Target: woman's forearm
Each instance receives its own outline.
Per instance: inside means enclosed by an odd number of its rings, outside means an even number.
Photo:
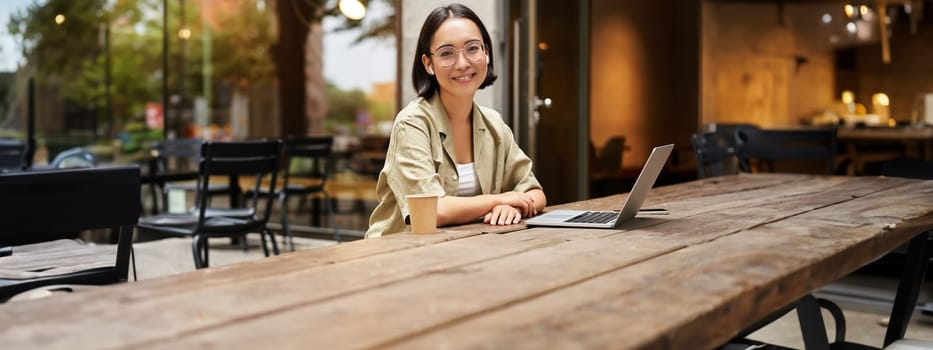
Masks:
[[[512,192],[497,194],[487,194],[469,197],[446,196],[438,199],[437,226],[445,226],[468,223],[477,220],[487,214],[497,205],[504,204],[513,206],[530,216],[543,210],[547,204],[544,192],[539,189],[533,189],[524,193]]]
[[[539,213],[546,207],[547,203],[546,197],[542,189],[532,189],[525,192],[527,194],[533,199],[535,208],[535,212]]]
[[[477,220],[491,210],[495,205],[499,204],[496,200],[495,195],[480,195],[476,196],[468,197],[447,196],[439,198],[438,203],[437,226],[446,226],[466,223]]]

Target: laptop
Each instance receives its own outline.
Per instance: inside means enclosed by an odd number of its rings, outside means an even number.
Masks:
[[[628,196],[626,198],[620,211],[553,210],[524,221],[529,226],[548,226],[594,228],[615,228],[639,214],[667,214],[662,210],[639,211],[648,193],[653,186],[657,178],[673,149],[673,143],[654,148]]]

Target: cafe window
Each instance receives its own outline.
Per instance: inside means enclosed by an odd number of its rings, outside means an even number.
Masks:
[[[0,138],[28,141],[31,121],[34,125],[34,165],[47,164],[59,153],[79,146],[96,156],[98,163],[135,163],[149,156],[153,145],[167,138],[199,138],[209,140],[232,140],[295,135],[335,135],[335,150],[342,152],[336,173],[374,179],[396,109],[396,53],[394,1],[326,1],[320,9],[309,8],[318,2],[299,1],[251,0],[210,1],[206,0],[13,0],[0,3],[0,112]],[[304,110],[291,115],[284,112],[282,70],[303,71]],[[300,30],[309,33],[298,45],[278,45],[282,38],[282,16],[295,16]],[[304,45],[304,61],[284,68],[285,60],[277,58],[279,48]],[[360,5],[365,15],[356,21],[340,9],[341,2]],[[375,152],[361,158],[354,152],[369,147]],[[307,122],[307,128],[291,128],[291,121]]]

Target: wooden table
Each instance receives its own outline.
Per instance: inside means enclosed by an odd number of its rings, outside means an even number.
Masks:
[[[838,128],[837,138],[844,144],[851,162],[847,170],[849,175],[862,174],[866,162],[888,160],[899,157],[907,157],[933,160],[933,127],[903,127],[895,128],[880,127],[876,128]],[[894,146],[893,150],[890,146]]]
[[[750,324],[823,285],[832,282],[933,226],[933,181],[872,177],[823,177],[800,175],[736,175],[655,188],[645,205],[670,209],[668,217],[638,217],[621,230],[497,227],[478,224],[449,228],[431,235],[399,234],[288,254],[243,264],[223,266],[55,298],[0,306],[0,344],[9,349],[36,348],[307,348],[330,349],[373,347],[412,348],[531,348],[703,349],[722,344]],[[613,196],[560,207],[619,208],[622,196]]]

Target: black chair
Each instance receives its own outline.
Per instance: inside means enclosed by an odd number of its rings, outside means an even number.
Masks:
[[[389,138],[384,136],[376,135],[369,135],[362,138],[358,148],[353,151],[350,163],[350,169],[354,172],[358,174],[370,176],[377,178],[385,163],[385,155],[388,150],[389,144]]]
[[[91,153],[85,149],[80,147],[74,147],[61,152],[62,153],[57,154],[49,164],[49,168],[61,169],[66,168],[84,168],[95,167],[97,163],[96,157]]]
[[[748,123],[712,123],[704,125],[704,129],[708,132],[717,134],[728,139],[727,143],[734,146],[734,137],[736,130],[741,129],[759,129],[759,125]]]
[[[150,193],[152,197],[152,210],[154,214],[159,207],[162,213],[168,212],[168,204],[167,197],[169,191],[174,189],[188,191],[196,191],[197,184],[191,181],[197,179],[197,169],[201,154],[201,148],[204,141],[200,139],[171,139],[158,142],[153,148],[149,166],[149,173],[143,176],[144,182],[150,184]],[[230,195],[231,201],[236,202],[239,197],[240,191],[236,184],[215,181],[207,191],[208,200],[219,195]],[[157,204],[161,198],[161,205]]]
[[[749,124],[744,124],[714,123],[703,128],[709,131],[698,134],[691,134],[691,142],[697,162],[697,174],[700,179],[713,176],[719,176],[738,173],[738,162],[735,152],[735,131],[738,129],[758,129],[757,125]]]
[[[740,332],[737,336],[716,350],[738,350],[753,349],[790,350],[791,348],[764,343],[746,338],[752,333],[784,316],[793,311],[796,313],[800,330],[801,339],[803,340],[805,349],[854,350],[878,350],[878,349],[845,340],[846,332],[846,326],[843,312],[841,308],[830,300],[815,297],[810,293],[778,311],[773,313]],[[834,338],[830,340],[827,333],[821,310],[826,310],[835,322]]]
[[[270,141],[217,142],[206,142],[202,146],[194,208],[189,213],[175,214],[169,213],[143,218],[137,224],[140,234],[192,237],[192,251],[196,268],[209,267],[209,260],[207,239],[217,237],[240,237],[250,233],[260,233],[264,254],[270,256],[266,241],[267,234],[271,237],[274,255],[279,253],[273,234],[267,227],[275,197],[276,180],[282,146],[280,140]],[[249,199],[229,208],[211,208],[207,197],[213,177],[224,177],[255,176]]]
[[[0,201],[0,220],[5,224],[0,233],[0,247],[12,248],[12,256],[0,258],[0,269],[11,268],[14,260],[29,265],[21,278],[0,278],[0,301],[4,301],[16,294],[33,288],[61,284],[98,285],[127,281],[134,227],[139,216],[139,167],[116,167],[114,168],[50,169],[0,174],[0,191],[6,200]],[[47,242],[66,237],[74,237],[80,230],[109,228],[116,237],[116,258],[111,266],[99,266],[100,257],[94,258],[94,264],[83,269],[79,253],[86,255],[91,248],[94,254],[103,253],[105,263],[112,252],[111,247],[99,246],[90,247],[77,244],[66,245],[61,251],[67,254],[41,254]]]
[[[282,208],[281,221],[284,235],[289,239],[290,250],[294,251],[294,244],[288,221],[288,202],[290,198],[298,197],[303,200],[312,195],[321,194],[328,213],[328,221],[333,229],[335,242],[341,242],[341,237],[335,221],[333,201],[326,189],[329,172],[333,167],[333,159],[332,154],[333,136],[322,136],[320,137],[290,137],[285,142],[285,163],[287,168],[284,177],[284,184],[279,194]],[[312,210],[311,216],[312,226],[317,214],[316,210]]]
[[[734,141],[732,137],[724,137],[720,133],[708,132],[700,134],[691,134],[691,141],[697,161],[697,174],[700,179],[710,177],[721,176],[730,173],[735,172],[726,170],[731,163],[733,170],[737,161],[735,156]]]
[[[18,140],[0,140],[0,172],[17,171],[25,169],[25,161],[26,145]]]
[[[900,158],[898,159],[890,160],[883,163],[881,172],[882,176],[911,178],[918,179],[933,179],[933,161],[905,158]]]
[[[829,174],[835,174],[836,136],[836,129],[771,130],[752,128],[737,128],[735,132],[736,152],[741,170],[748,173],[758,171],[808,172],[809,168],[801,171],[799,166],[814,165],[794,163],[798,168],[789,167],[781,168],[776,167],[779,162],[798,161],[817,163],[814,172]]]

